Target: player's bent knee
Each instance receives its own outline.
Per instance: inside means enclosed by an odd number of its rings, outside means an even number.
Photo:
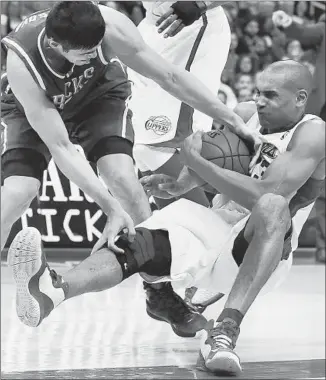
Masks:
[[[280,195],[269,193],[271,194],[264,194],[258,201],[253,210],[252,214],[257,221],[257,225],[265,230],[267,226],[269,231],[270,230],[275,228],[280,229],[284,228],[288,228],[291,219],[290,214],[288,203],[284,197]]]
[[[171,264],[171,249],[168,232],[164,230],[149,230],[139,226],[136,230],[136,236],[133,242],[131,244],[126,235],[122,235],[116,243],[116,245],[124,250],[124,254],[115,253],[117,259],[121,267],[123,275],[123,280],[131,276],[136,273],[145,272],[147,275],[160,277],[169,275]]]
[[[117,155],[114,155],[109,155],[105,156],[98,160],[97,164],[99,172],[101,176],[107,184],[118,185],[124,184],[127,180],[128,181],[138,182],[132,158],[130,156],[121,154]]]

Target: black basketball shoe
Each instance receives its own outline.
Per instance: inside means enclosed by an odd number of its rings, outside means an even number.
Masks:
[[[144,288],[147,296],[146,303],[146,309],[147,313],[151,318],[169,323],[177,336],[184,337],[195,337],[197,332],[205,328],[207,321],[205,317],[196,311],[190,308],[174,291],[170,282],[159,284],[163,286],[158,289],[143,281]]]

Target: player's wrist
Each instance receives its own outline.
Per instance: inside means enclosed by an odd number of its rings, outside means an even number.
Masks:
[[[109,217],[114,213],[120,212],[118,211],[121,210],[121,206],[117,200],[115,199],[107,192],[108,195],[103,199],[101,203],[102,203],[101,208],[104,213]]]

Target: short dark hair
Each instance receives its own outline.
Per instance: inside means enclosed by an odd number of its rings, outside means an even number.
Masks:
[[[45,30],[47,37],[62,45],[65,50],[76,49],[90,49],[98,45],[104,36],[105,30],[105,22],[97,5],[91,1],[63,1],[57,3],[50,11],[46,20]]]

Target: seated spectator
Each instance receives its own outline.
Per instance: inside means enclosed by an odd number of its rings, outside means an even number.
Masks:
[[[249,89],[252,93],[253,89],[254,91],[255,85],[254,79],[252,75],[244,74],[238,74],[234,85],[235,90],[239,93],[242,89]]]
[[[268,35],[264,37],[260,37],[257,40],[255,48],[255,53],[258,64],[258,68],[259,70],[263,70],[263,69],[274,61],[271,51],[271,47],[272,43],[271,39]]]
[[[238,100],[239,104],[241,102],[252,101],[253,99],[253,91],[249,90],[251,89],[243,88],[238,93]]]
[[[287,44],[286,45],[286,55],[281,59],[285,60],[288,59],[294,60],[298,62],[300,62],[304,54],[301,44],[299,41],[294,39],[295,40],[289,40]]]
[[[235,73],[240,73],[253,75],[258,71],[257,62],[255,58],[253,56],[249,55],[241,55],[238,60],[237,62],[236,69]]]
[[[312,9],[311,5],[309,1],[295,1],[294,5],[293,14],[294,12],[293,17],[294,21],[302,25],[305,25],[311,23],[312,17],[311,11]]]
[[[260,28],[259,23],[257,18],[249,18],[251,19],[245,21],[243,27],[243,36],[239,38],[239,42],[238,46],[236,50],[237,54],[250,54],[255,52],[255,46],[259,37],[258,35],[260,31]]]

